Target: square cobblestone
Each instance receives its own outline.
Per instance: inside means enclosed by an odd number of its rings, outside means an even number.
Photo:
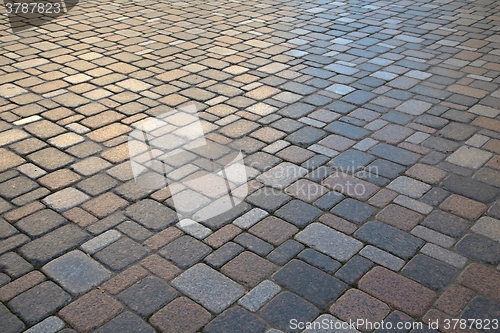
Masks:
[[[8,306],[13,309],[13,311],[21,316],[28,324],[34,324],[45,318],[67,304],[71,301],[71,297],[54,283],[50,281],[46,281],[21,294],[9,301]]]
[[[79,332],[87,333],[102,325],[109,320],[118,314],[119,314],[123,307],[120,303],[113,298],[105,294],[98,290],[93,290],[63,308],[59,313],[62,319],[68,323]]]
[[[220,273],[203,264],[197,264],[186,271],[172,281],[172,285],[188,296],[202,305],[209,310],[216,313],[220,313],[228,307],[244,294],[244,288]]]
[[[248,288],[254,287],[275,271],[276,266],[270,262],[258,256],[251,252],[245,251],[230,261],[221,268],[222,273]]]
[[[362,248],[362,243],[355,239],[349,236],[347,236],[320,223],[313,223],[297,234],[295,238],[299,241],[318,251],[328,255],[340,261],[346,261],[350,258]]]
[[[155,326],[165,333],[178,333],[182,332],[189,333],[194,333],[209,321],[211,317],[210,313],[202,307],[189,299],[185,297],[180,297],[171,302],[153,315],[150,319],[151,324]]]
[[[73,295],[81,295],[100,284],[111,277],[111,273],[106,269],[94,260],[86,256],[83,252],[77,251],[72,251],[50,262],[42,267],[42,271],[61,285],[65,289]]]
[[[150,315],[172,300],[177,296],[177,292],[175,290],[162,280],[156,277],[146,277],[139,282],[126,289],[118,295],[118,299],[128,306],[128,307],[142,316],[148,316]]]

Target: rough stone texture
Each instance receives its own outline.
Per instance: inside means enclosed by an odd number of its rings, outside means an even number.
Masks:
[[[275,271],[276,267],[270,262],[256,255],[251,252],[245,251],[230,261],[221,268],[221,272],[246,287],[254,287]]]
[[[83,252],[77,251],[72,251],[54,260],[43,266],[42,271],[57,282],[66,290],[73,295],[80,295],[85,293],[94,287],[99,285],[104,281],[111,277],[111,273],[101,265],[94,260],[86,256]]]
[[[146,277],[138,283],[134,284],[119,294],[118,295],[118,299],[126,305],[132,310],[143,316],[148,316],[172,300],[177,296],[177,292],[162,280],[156,277]]]
[[[354,234],[359,239],[369,243],[386,251],[402,258],[406,259],[412,257],[415,253],[424,243],[423,241],[398,229],[377,221],[367,223]]]
[[[118,314],[122,310],[123,306],[113,298],[105,294],[98,290],[94,290],[84,295],[75,301],[63,308],[59,313],[62,319],[68,323],[79,332],[87,333],[100,326]]]
[[[350,258],[362,248],[362,243],[351,237],[347,236],[320,223],[313,223],[295,236],[297,240],[307,245],[340,261],[346,261]]]
[[[142,225],[149,229],[153,230],[158,231],[162,230],[171,225],[177,222],[177,214],[172,210],[164,206],[159,203],[149,199],[146,199],[128,207],[125,211],[126,215],[135,220]]]
[[[173,241],[160,250],[160,255],[161,255],[181,268],[185,269],[193,265],[203,258],[211,252],[211,248],[199,241],[189,236],[183,236]]]
[[[228,307],[244,294],[244,288],[238,284],[216,271],[203,264],[197,264],[186,271],[172,281],[173,286],[194,300],[198,302],[212,312],[219,313]]]
[[[409,279],[381,267],[375,267],[359,281],[359,288],[362,290],[412,316],[422,315],[426,309],[430,306],[435,297],[435,293],[429,289]]]
[[[9,301],[8,306],[24,320],[30,324],[34,324],[45,318],[67,304],[71,301],[71,297],[54,283],[50,281],[46,281],[23,293]]]
[[[211,322],[205,327],[204,332],[208,333],[229,332],[250,332],[263,333],[266,329],[266,322],[240,307],[236,306],[227,310]]]
[[[180,297],[171,302],[153,315],[150,319],[151,324],[158,328],[163,332],[174,333],[178,333],[182,332],[191,333],[195,332],[210,320],[211,316],[209,312],[199,305],[185,297]]]
[[[256,312],[259,309],[269,300],[273,297],[280,292],[281,288],[276,284],[269,280],[265,280],[255,287],[243,297],[237,303],[252,312]]]
[[[73,225],[65,225],[21,247],[20,252],[31,262],[35,264],[43,264],[63,253],[76,247],[89,238],[88,234],[77,227]]]
[[[299,295],[320,308],[324,308],[338,297],[342,293],[346,290],[347,286],[342,282],[335,278],[299,260],[292,260],[273,276],[273,280],[282,287]]]
[[[303,322],[312,321],[319,313],[318,309],[308,302],[289,292],[283,292],[278,295],[260,310],[260,315],[274,326],[280,329],[284,332],[293,332],[290,326],[290,320],[295,319],[299,322]]]
[[[404,268],[402,271],[403,274],[413,279],[434,290],[442,290],[449,284],[456,274],[456,270],[451,266],[439,261],[425,255],[419,254],[412,259]]]

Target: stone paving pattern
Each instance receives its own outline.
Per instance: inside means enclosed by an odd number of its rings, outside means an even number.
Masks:
[[[500,319],[500,7],[496,0],[308,1],[111,1],[81,1],[68,13],[37,28],[12,33],[5,13],[0,20],[0,331],[5,333],[30,332],[210,332],[299,332],[289,327],[290,320],[307,321],[365,319],[388,322],[457,319]],[[222,164],[226,146],[244,152],[251,192],[237,208],[200,224],[178,222],[168,188],[149,189],[134,183],[126,137],[138,123],[158,116],[163,110],[194,102],[217,158]],[[178,171],[183,177],[207,168],[203,162]],[[442,333],[491,332],[495,330],[440,328]],[[209,193],[185,193],[206,198]],[[434,332],[430,329],[397,332]],[[293,171],[279,177],[280,169]]]

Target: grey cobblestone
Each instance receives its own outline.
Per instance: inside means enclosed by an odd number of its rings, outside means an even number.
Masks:
[[[243,297],[239,301],[238,299],[238,304],[244,307],[250,311],[255,312],[260,309],[263,305],[273,297],[280,292],[281,288],[276,284],[269,280],[265,280],[255,287]]]
[[[397,257],[375,247],[368,245],[361,250],[359,254],[367,258],[376,263],[386,267],[392,270],[397,271],[401,269],[405,265],[405,261]]]

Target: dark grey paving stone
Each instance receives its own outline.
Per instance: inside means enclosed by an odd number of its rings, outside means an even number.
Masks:
[[[442,185],[445,190],[462,195],[475,200],[485,203],[489,203],[494,201],[499,193],[500,193],[500,189],[494,187],[484,183],[465,177],[453,174],[451,174],[443,180]]]
[[[438,151],[442,153],[447,153],[451,151],[455,151],[460,145],[460,143],[459,143],[442,138],[436,137],[431,136],[422,143],[422,146]]]
[[[356,173],[356,177],[381,187],[388,185],[391,181],[390,179],[383,177],[379,175],[370,173],[365,170],[362,170]]]
[[[119,271],[145,257],[150,251],[149,249],[139,244],[127,237],[123,236],[122,238],[101,250],[94,255],[94,258],[103,263],[108,267],[115,271]]]
[[[0,240],[3,239],[5,239],[20,232],[16,229],[16,228],[6,221],[4,219],[0,218]],[[0,210],[1,212],[1,208]]]
[[[264,144],[264,143],[258,140],[248,137],[243,137],[243,138],[232,141],[229,146],[234,149],[237,150],[241,151],[246,154],[251,154],[258,151],[267,145]]]
[[[347,137],[354,140],[359,140],[365,137],[371,133],[367,130],[353,125],[338,121],[336,121],[325,127],[325,130],[343,136]]]
[[[158,253],[182,269],[186,269],[197,263],[209,254],[212,250],[209,246],[190,236],[186,235],[178,238],[165,246]]]
[[[432,206],[438,206],[451,194],[447,191],[436,187],[437,188],[433,188],[426,193],[420,200],[425,203]]]
[[[454,122],[447,125],[438,132],[440,136],[449,139],[459,141],[466,140],[472,136],[476,130],[476,128],[472,126],[464,124]]]
[[[279,130],[283,131],[287,133],[291,133],[305,126],[305,124],[296,120],[288,118],[282,118],[272,123],[271,126]]]
[[[303,227],[315,220],[318,216],[322,214],[321,210],[311,205],[299,200],[293,200],[275,212],[275,215],[299,227]]]
[[[347,173],[352,174],[361,169],[367,165],[375,159],[372,155],[354,149],[350,149],[346,151],[335,157],[332,161],[328,163],[329,166],[338,171]]]
[[[291,91],[295,93],[307,95],[314,93],[317,90],[312,87],[300,83],[294,82],[290,82],[290,81],[285,84],[281,86],[281,88],[287,90]]]
[[[307,175],[306,178],[312,181],[316,182],[320,182],[326,178],[335,171],[334,170],[334,169],[330,167],[326,166],[320,166],[320,167],[314,170]]]
[[[421,156],[410,151],[382,143],[377,145],[369,150],[372,154],[384,159],[406,166],[410,166],[416,163]]]
[[[421,224],[432,229],[452,237],[458,238],[471,226],[471,222],[459,217],[440,210],[435,210],[430,214],[429,214]]]
[[[309,170],[314,170],[318,168],[323,165],[330,160],[330,158],[325,156],[319,154],[312,157],[300,165],[300,166]]]
[[[345,264],[339,269],[335,275],[338,278],[349,284],[353,284],[359,280],[368,270],[372,268],[374,264],[369,260],[365,258],[358,255],[355,255]]]
[[[377,209],[367,204],[357,200],[351,198],[347,198],[333,208],[331,212],[347,220],[356,224],[361,224],[365,222],[372,216],[376,213]]]
[[[34,324],[42,320],[61,308],[70,303],[71,299],[70,295],[54,283],[50,281],[46,281],[17,296],[8,302],[8,306],[25,321],[30,324]]]
[[[419,254],[411,259],[402,270],[402,273],[406,276],[413,279],[430,288],[437,291],[445,289],[455,276],[457,272],[455,268],[447,264],[422,254]]]
[[[136,241],[141,242],[152,236],[153,234],[152,232],[138,224],[132,221],[125,221],[119,225],[116,229],[125,234]]]
[[[42,267],[42,271],[58,283],[67,291],[73,295],[80,295],[85,293],[111,277],[111,273],[101,265],[93,259],[89,257],[81,251],[76,250],[65,254]]]
[[[287,202],[291,200],[291,197],[283,193],[282,191],[274,189],[270,187],[263,187],[250,195],[245,199],[250,203],[258,207],[270,212],[274,211],[285,204]]]
[[[488,212],[489,216],[491,216],[495,218],[500,219],[500,201],[498,201],[490,208]]]
[[[123,214],[122,212],[115,212],[107,217],[92,224],[88,227],[87,226],[87,231],[94,235],[98,235],[114,227],[122,222],[126,220],[126,218]]]
[[[292,293],[286,291],[279,294],[260,310],[260,315],[274,326],[287,333],[292,333],[297,330],[291,330],[290,321],[295,319],[298,322],[310,322],[317,317],[319,313],[318,309],[308,302]]]
[[[295,145],[302,146],[309,146],[314,143],[318,142],[321,139],[327,135],[327,132],[317,128],[311,126],[307,126],[300,129],[284,138],[285,140]]]
[[[412,326],[410,326],[415,320],[404,313],[399,311],[395,310],[387,316],[384,320],[385,323],[389,323],[393,324],[391,329],[386,328],[384,329],[378,329],[373,332],[376,333],[405,333],[409,332]],[[408,325],[410,328],[405,329],[403,325]],[[398,325],[403,328],[397,329]],[[397,324],[401,322],[403,324]],[[389,325],[387,324],[386,327]]]
[[[391,179],[395,179],[404,172],[406,168],[399,164],[391,162],[387,160],[383,159],[377,159],[367,166],[366,170],[377,175]]]
[[[228,242],[210,254],[204,259],[205,263],[214,268],[219,268],[242,252],[244,249],[243,247],[237,244],[232,242]]]
[[[344,115],[347,114],[357,108],[358,106],[342,101],[336,101],[326,106],[327,109]]]
[[[19,333],[23,331],[25,326],[23,322],[17,317],[9,311],[7,307],[0,303],[0,320],[2,331],[4,333]]]
[[[197,264],[186,271],[172,281],[172,285],[183,293],[209,310],[216,313],[221,313],[244,294],[245,290],[242,286],[238,284],[224,275],[204,264]]]
[[[247,249],[261,256],[265,256],[269,254],[274,248],[272,245],[266,242],[255,236],[248,233],[242,233],[235,238],[234,241],[242,246]]]
[[[32,270],[33,266],[28,262],[16,253],[14,252],[8,252],[1,256],[0,257],[0,271],[4,272],[8,274],[13,278],[16,278]]]
[[[244,158],[245,165],[256,169],[262,172],[269,169],[274,166],[278,164],[282,161],[281,159],[269,154],[262,152],[257,152]]]
[[[315,110],[315,108],[313,105],[302,103],[298,102],[300,103],[295,103],[279,111],[278,110],[278,114],[291,118],[297,119],[306,115],[311,112]]]
[[[206,326],[203,331],[205,333],[232,333],[249,332],[262,333],[266,331],[266,324],[263,320],[246,310],[238,306],[235,306],[225,311],[208,324]]]
[[[356,104],[358,105],[362,105],[368,102],[377,96],[376,94],[367,91],[357,90],[343,97],[342,100],[348,103]]]
[[[274,281],[281,286],[295,293],[320,308],[326,308],[332,302],[338,298],[347,288],[346,284],[328,274],[318,269],[299,260],[292,260],[276,273],[272,276]]]
[[[334,191],[330,191],[318,199],[314,202],[313,201],[313,205],[325,211],[329,210],[345,198],[342,194]]]
[[[267,259],[274,263],[278,265],[283,265],[298,254],[298,253],[304,249],[304,246],[298,242],[290,239],[286,241],[279,246],[270,253],[267,257]]]
[[[148,325],[145,321],[135,314],[127,311],[120,314],[92,333],[156,333],[155,329]]]
[[[176,212],[165,206],[151,199],[144,199],[130,206],[125,210],[125,214],[145,227],[154,231],[160,231],[177,222],[177,216]]]
[[[11,280],[9,276],[3,273],[0,273],[0,287],[10,282]]]
[[[473,234],[468,234],[461,240],[457,243],[455,247],[457,251],[464,256],[472,260],[476,260],[484,263],[496,265],[500,262],[500,243],[494,241],[488,238],[481,235]]]
[[[148,316],[159,309],[164,305],[171,301],[178,295],[177,291],[161,279],[153,276],[149,276],[118,294],[118,299],[128,306],[132,310],[143,316]]]
[[[44,209],[26,217],[22,219],[16,223],[16,227],[20,229],[30,237],[37,237],[55,229],[68,221],[65,218],[59,214],[49,209]]]
[[[489,298],[482,296],[478,296],[471,300],[463,312],[461,316],[462,319],[470,319],[469,324],[473,319],[478,324],[480,319],[484,326],[487,319],[490,322],[489,329],[486,329],[485,326],[479,329],[479,325],[473,326],[473,327],[485,332],[494,332],[496,331],[493,320],[496,319],[500,319],[500,303],[497,302]]]
[[[333,274],[341,265],[339,262],[323,254],[312,249],[307,248],[301,252],[298,256],[298,258],[304,261],[309,264],[314,266],[319,269],[328,273],[329,274]]]
[[[379,248],[391,253],[404,259],[408,259],[414,255],[424,244],[424,241],[403,231],[378,221],[372,221],[374,222],[369,222],[364,225],[354,234],[356,238],[369,243]]]
[[[249,211],[252,207],[248,204],[242,201],[241,203],[233,207],[229,210],[211,218],[200,222],[209,228],[214,229],[218,229],[225,225],[229,224],[233,221],[238,217]]]
[[[44,264],[67,251],[75,248],[90,238],[88,234],[75,225],[69,224],[70,225],[65,225],[49,233],[22,246],[20,249],[21,254],[33,264]]]

